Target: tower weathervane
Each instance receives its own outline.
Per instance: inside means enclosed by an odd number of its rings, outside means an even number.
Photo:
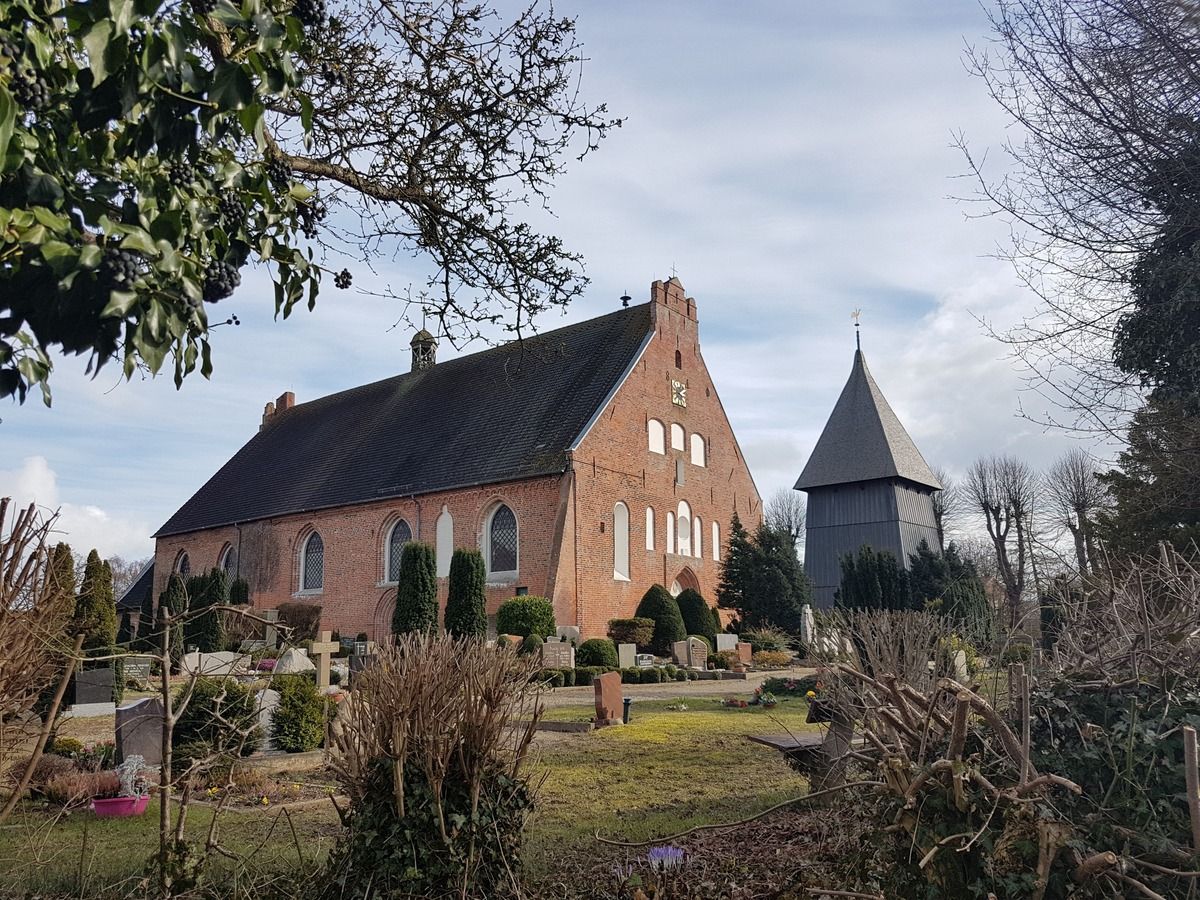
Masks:
[[[851,317],[854,322],[856,341],[856,349],[861,350],[860,325],[861,309],[856,309],[851,313]]]

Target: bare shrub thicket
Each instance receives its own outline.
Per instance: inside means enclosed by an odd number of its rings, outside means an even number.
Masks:
[[[1192,861],[1200,850],[1199,801],[1183,761],[1195,753],[1193,724],[1200,715],[1200,565],[1165,547],[1158,556],[1142,560],[1101,588],[1063,600],[1061,638],[1043,665],[1031,670],[1014,663],[998,682],[962,683],[949,675],[919,613],[863,614],[822,622],[828,654],[827,697],[838,712],[831,728],[848,727],[861,737],[861,745],[846,744],[850,775],[866,772],[885,783],[865,782],[858,797],[874,796],[879,815],[869,839],[891,853],[887,867],[847,874],[858,888],[898,896],[993,896],[999,899],[1186,895],[1194,876]]]
[[[356,676],[354,691],[342,705],[332,733],[331,761],[351,806],[342,815],[348,830],[332,855],[326,891],[329,897],[402,896],[495,896],[515,887],[521,834],[536,788],[526,772],[530,746],[541,710],[530,678],[535,666],[531,659],[485,645],[482,641],[416,633],[400,637],[394,646],[383,647],[374,664]]]

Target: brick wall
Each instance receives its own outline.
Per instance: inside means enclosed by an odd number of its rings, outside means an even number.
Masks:
[[[610,618],[631,615],[642,595],[654,583],[696,588],[714,604],[719,564],[713,559],[712,522],[718,522],[723,545],[734,510],[751,531],[761,519],[761,502],[700,353],[696,304],[674,280],[652,284],[654,334],[641,358],[575,450],[565,475],[320,511],[159,539],[156,548],[156,597],[184,551],[194,573],[217,565],[227,547],[240,547],[239,574],[249,581],[256,608],[271,608],[298,598],[322,604],[322,628],[352,635],[364,630],[376,639],[388,632],[395,587],[385,582],[386,538],[397,517],[404,517],[416,539],[435,545],[437,519],[444,505],[453,516],[455,547],[481,547],[485,519],[498,502],[507,503],[517,516],[520,537],[517,581],[489,586],[489,615],[521,585],[531,594],[552,597],[559,624],[578,624],[586,635],[603,634]],[[683,499],[701,522],[701,556],[666,553],[666,513],[677,511]],[[318,594],[299,592],[300,545],[315,528],[324,542],[324,585]],[[614,578],[614,505],[619,500],[629,507],[629,580]],[[663,422],[666,433],[664,455],[648,451],[647,422],[651,417]],[[705,466],[692,463],[690,445],[693,433],[705,438]],[[646,507],[655,509],[654,550],[646,550]],[[682,452],[671,448],[671,424],[683,426],[686,444]],[[672,403],[672,381],[687,385],[686,408]],[[444,606],[447,582],[440,579],[439,601]],[[677,462],[682,460],[683,485],[676,484]]]

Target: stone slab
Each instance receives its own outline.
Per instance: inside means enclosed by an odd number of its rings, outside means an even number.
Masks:
[[[111,667],[87,669],[76,672],[72,679],[72,700],[74,706],[87,706],[107,703],[111,704],[113,697],[114,673]]]
[[[575,626],[558,626],[556,629],[556,636],[560,641],[564,639],[569,644],[573,642],[577,646],[581,641],[581,630]]]
[[[104,703],[100,702],[81,704],[74,704],[66,709],[63,714],[65,718],[88,718],[114,715],[116,711],[116,704],[111,701]]]
[[[162,760],[162,720],[164,709],[162,700],[157,697],[148,697],[120,707],[116,709],[115,742],[118,762],[122,762],[130,756],[139,755],[144,759],[147,766],[159,766]]]
[[[752,645],[748,642],[739,642],[736,645],[735,649],[739,660],[743,663],[748,664],[752,663],[753,654]]]
[[[124,659],[124,675],[126,679],[132,679],[143,683],[149,681],[151,674],[151,667],[152,659],[148,656],[129,656]]]
[[[593,683],[595,699],[596,721],[597,726],[621,720],[623,716],[623,699],[620,672],[609,672],[597,677]]]
[[[575,667],[575,647],[570,644],[559,641],[546,641],[541,646],[541,660],[543,668],[555,668],[559,669]]]
[[[689,667],[688,656],[688,640],[673,642],[671,646],[672,658],[673,662],[678,666]]]
[[[242,675],[249,671],[252,659],[248,655],[225,651],[210,653],[193,652],[185,654],[181,662],[181,668],[184,673],[210,677],[221,677]]]
[[[631,668],[636,665],[637,649],[636,644],[630,643],[623,643],[618,645],[617,649],[618,653],[618,664],[620,668]]]
[[[273,670],[275,674],[299,674],[317,670],[315,665],[302,648],[290,648],[280,655]]]
[[[716,635],[716,639],[715,646],[716,652],[731,651],[735,650],[739,641],[739,636],[735,634],[721,633]]]
[[[274,740],[274,729],[273,716],[280,703],[280,693],[276,690],[268,688],[257,692],[255,696],[256,707],[258,715],[258,725],[262,733],[259,750],[269,752],[277,749]]]

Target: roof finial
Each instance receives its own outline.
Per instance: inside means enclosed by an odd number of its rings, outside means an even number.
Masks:
[[[856,349],[861,351],[861,344],[860,323],[861,309],[855,309],[851,314],[854,323],[856,342]]]
[[[671,274],[672,278],[677,278],[677,271],[676,266],[674,262],[672,262],[671,269]]]

